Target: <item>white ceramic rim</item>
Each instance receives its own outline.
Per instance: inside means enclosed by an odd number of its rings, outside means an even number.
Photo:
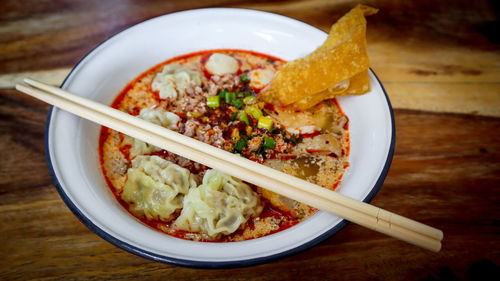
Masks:
[[[98,217],[90,211],[82,208],[74,197],[73,191],[66,183],[64,172],[59,165],[57,155],[58,139],[53,136],[57,133],[54,127],[55,120],[62,119],[60,110],[51,108],[46,122],[45,145],[48,166],[55,185],[62,199],[79,219],[90,229],[109,242],[127,251],[143,257],[162,262],[192,267],[211,268],[221,268],[247,266],[266,262],[293,254],[311,247],[324,240],[340,230],[346,225],[347,221],[323,212],[316,214],[311,218],[292,228],[266,237],[242,242],[222,243],[200,243],[178,239],[156,232],[154,232],[170,240],[168,243],[183,244],[191,254],[187,255],[165,251],[158,251],[109,228],[100,222]],[[162,16],[148,20],[125,30],[105,41],[84,57],[72,70],[60,87],[71,90],[71,84],[82,68],[94,58],[97,53],[111,45],[119,38],[142,26],[154,24],[158,21],[173,19],[183,17],[225,15],[230,14],[237,17],[249,17],[289,24],[307,31],[322,34],[324,41],[325,33],[302,22],[282,16],[265,12],[242,9],[215,8],[185,11]],[[385,128],[389,141],[385,146],[380,148],[385,156],[379,166],[378,177],[371,179],[370,187],[359,200],[369,202],[379,190],[387,174],[393,156],[395,141],[395,133],[393,111],[387,95],[382,85],[371,69],[370,74],[372,90],[367,96],[374,96],[385,104],[384,113],[384,118],[390,119],[390,124]],[[317,222],[326,219],[332,223],[325,225],[311,237],[297,241],[284,247],[240,257],[240,258],[204,255],[198,253],[209,251],[217,252],[238,251],[245,252],[252,248],[270,248],[275,242],[285,240],[291,231],[300,232],[299,228],[307,228],[313,226],[319,226]],[[360,97],[343,97],[338,100],[344,110],[348,112],[352,99],[364,99],[364,95]],[[346,191],[348,196],[348,189],[343,189],[344,181],[340,187],[340,192]],[[351,184],[356,184],[356,178],[347,180]],[[79,123],[90,123],[81,119]],[[240,45],[233,49],[243,49]],[[198,50],[191,50],[187,53]],[[222,48],[227,46],[218,46]],[[351,140],[353,136],[351,131]]]

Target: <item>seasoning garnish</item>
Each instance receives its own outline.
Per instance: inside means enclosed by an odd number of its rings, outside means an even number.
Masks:
[[[262,128],[264,129],[271,130],[272,127],[274,122],[273,119],[269,118],[270,117],[261,116],[258,120],[258,128]]]
[[[265,148],[270,149],[274,149],[276,144],[276,141],[273,139],[268,137],[264,137],[264,140],[262,146]]]
[[[245,111],[240,111],[238,114],[238,119],[243,122],[244,122],[248,125],[250,125],[248,117]]]
[[[241,81],[245,83],[248,83],[250,81],[246,74],[243,74],[241,77]]]
[[[235,121],[236,120],[239,113],[237,112],[233,113],[230,117],[230,121]]]
[[[236,93],[232,92],[226,92],[225,95],[225,102],[227,103],[231,103],[236,97]]]
[[[232,101],[232,105],[234,105],[237,109],[241,109],[244,105],[244,102],[240,99],[236,99]]]
[[[211,96],[207,97],[207,106],[213,108],[219,107],[220,105],[220,97],[218,96]]]
[[[241,154],[243,152],[243,148],[247,146],[248,139],[247,136],[241,136],[240,140],[238,140],[235,144],[233,148],[235,150],[233,151]]]
[[[245,108],[245,111],[251,115],[253,117],[258,120],[259,118],[263,116],[263,114],[262,112],[257,105],[250,105]]]
[[[244,103],[247,104],[255,104],[257,103],[257,99],[256,97],[249,95],[251,96],[246,96],[243,100]]]

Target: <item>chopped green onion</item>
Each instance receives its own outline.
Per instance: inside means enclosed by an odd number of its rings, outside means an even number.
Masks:
[[[242,137],[241,139],[236,142],[233,148],[235,152],[242,153],[243,149],[243,148],[247,146],[247,139]]]
[[[207,97],[207,106],[212,108],[216,108],[220,106],[220,97],[218,96],[211,96]]]
[[[264,137],[263,145],[261,145],[265,148],[273,149],[275,148],[276,142],[274,139],[268,137]]]
[[[219,93],[220,98],[224,100],[226,99],[226,96],[228,92],[227,90],[221,90]]]
[[[241,109],[244,105],[243,101],[239,99],[236,99],[232,101],[232,105],[234,105],[237,109]]]
[[[245,75],[247,74],[243,74],[242,76],[241,74],[241,81],[245,83],[249,82],[249,78]]]
[[[235,95],[239,98],[241,98],[245,97],[245,93],[244,92],[240,92]]]
[[[270,117],[261,116],[258,120],[258,128],[263,128],[269,130],[272,128],[273,124],[273,119],[269,118]]]
[[[290,141],[290,142],[294,144],[300,143],[302,140],[302,139],[299,135],[299,137],[294,136],[288,140]]]
[[[230,117],[230,120],[233,121],[235,121],[238,115],[238,112],[233,113]]]
[[[254,104],[257,103],[257,98],[253,96],[246,96],[243,100],[244,103],[247,104],[248,104],[253,101]]]
[[[261,155],[265,154],[265,148],[261,145],[257,151],[256,154]]]
[[[244,122],[248,125],[250,124],[249,121],[248,117],[245,111],[239,111],[238,118],[240,121]]]
[[[245,97],[249,96],[253,96],[253,93],[251,91],[247,91],[246,93],[245,91]]]
[[[262,116],[263,115],[262,112],[256,104],[253,105],[245,107],[245,111],[256,119],[259,120]]]
[[[236,93],[232,92],[227,92],[225,96],[225,102],[227,103],[231,103],[236,97]]]

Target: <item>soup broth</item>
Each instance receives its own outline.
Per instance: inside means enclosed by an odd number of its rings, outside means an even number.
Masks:
[[[269,83],[285,61],[265,54],[241,50],[210,50],[176,57],[151,68],[129,83],[112,103],[112,107],[222,149],[239,154],[249,159],[332,190],[337,187],[348,164],[349,145],[348,120],[335,99],[327,100],[305,111],[298,111],[277,107],[259,100],[259,94]],[[252,239],[268,235],[292,226],[314,214],[318,210],[264,189],[241,181],[192,161],[102,126],[99,149],[102,170],[108,184],[119,202],[134,216],[154,229],[179,238],[198,241],[212,241],[225,242]]]

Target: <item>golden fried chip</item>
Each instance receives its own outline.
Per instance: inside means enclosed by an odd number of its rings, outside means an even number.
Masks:
[[[349,88],[350,82],[349,80],[345,80],[338,83],[326,90],[322,91],[318,93],[304,98],[290,105],[296,110],[304,110],[309,108],[313,106],[326,99],[330,99],[345,92]]]
[[[321,101],[333,98],[336,96],[349,95],[358,95],[366,93],[370,90],[369,81],[369,76],[367,70],[353,76],[349,80],[345,80],[326,90],[311,96],[306,97],[290,105],[292,107],[296,110],[305,110],[321,102]],[[348,81],[348,83],[344,82]]]
[[[366,93],[371,90],[370,89],[370,82],[369,77],[368,70],[367,70],[357,74],[350,79],[350,84],[348,89],[344,92],[338,95],[360,95]]]
[[[268,102],[280,105],[289,105],[310,96],[317,94],[330,88],[334,85],[355,75],[368,69],[369,65],[368,57],[366,51],[366,21],[364,16],[376,13],[377,9],[362,5],[358,5],[335,23],[332,27],[326,41],[312,53],[303,58],[292,61],[284,65],[282,69],[277,72],[271,84],[262,92],[262,98]],[[310,98],[316,100],[318,97]]]

